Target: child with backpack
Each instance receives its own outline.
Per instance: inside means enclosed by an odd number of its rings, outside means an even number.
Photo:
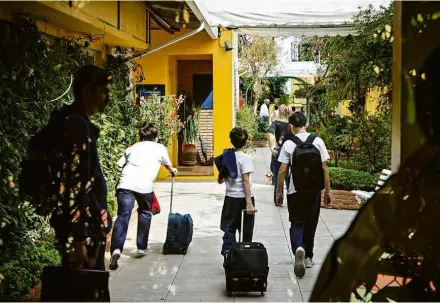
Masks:
[[[307,121],[305,115],[301,112],[294,112],[289,118],[290,129],[292,133],[285,137],[285,141],[280,151],[279,160],[282,163],[279,171],[276,198],[277,202],[281,204],[283,200],[283,184],[289,165],[291,173],[289,188],[287,194],[289,218],[291,223],[290,232],[291,247],[295,256],[295,260],[294,271],[297,277],[303,277],[307,268],[313,267],[313,255],[314,239],[320,213],[321,191],[325,188],[324,202],[327,206],[331,201],[331,191],[329,174],[326,162],[330,157],[325,144],[322,139],[313,134],[307,132],[306,127]]]
[[[219,171],[219,175],[218,179],[219,183],[225,183],[226,187],[226,191],[224,203],[222,211],[220,228],[224,233],[221,254],[225,257],[230,249],[236,244],[236,231],[240,230],[242,210],[247,209],[244,219],[243,242],[252,242],[254,223],[254,198],[252,192],[252,183],[250,174],[254,172],[253,162],[249,156],[243,151],[247,144],[248,136],[246,130],[239,128],[233,128],[230,134],[230,140],[235,149],[226,149],[223,154],[215,159],[215,163]]]

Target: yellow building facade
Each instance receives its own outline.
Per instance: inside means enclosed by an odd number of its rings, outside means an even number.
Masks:
[[[184,2],[170,1],[159,2],[139,1],[31,1],[27,2],[3,1],[0,4],[0,19],[12,21],[18,15],[26,15],[37,21],[39,30],[55,37],[67,37],[79,34],[89,34],[97,38],[89,47],[90,64],[102,65],[108,51],[117,46],[138,50],[145,55],[136,61],[142,66],[144,74],[143,84],[165,85],[165,95],[174,95],[181,89],[185,78],[182,66],[187,66],[186,71],[192,75],[208,75],[212,77],[212,87],[213,105],[208,119],[212,126],[211,141],[212,155],[217,155],[230,146],[229,133],[234,123],[233,78],[233,59],[235,52],[225,48],[225,41],[235,44],[236,39],[232,31],[222,30],[219,35],[205,24],[197,7],[185,5],[189,13],[189,19],[183,27],[175,22],[176,11],[182,8]],[[209,173],[196,175],[183,174],[177,179],[194,180],[213,180],[217,178],[217,170],[210,166]],[[176,135],[168,149],[173,165],[178,166],[179,143]],[[168,179],[168,174],[162,168],[157,179]],[[170,28],[160,24],[164,21],[171,24]],[[180,64],[185,60],[188,64]],[[201,65],[201,69],[193,67]]]

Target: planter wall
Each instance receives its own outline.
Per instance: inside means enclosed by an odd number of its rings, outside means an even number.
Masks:
[[[333,190],[331,191],[333,199],[333,200],[331,204],[325,207],[323,201],[323,194],[322,193],[321,207],[326,208],[333,209],[359,210],[362,207],[357,202],[354,194],[349,191],[341,190]]]
[[[39,302],[41,297],[41,282],[40,282],[30,290],[28,294],[20,298],[19,301],[24,302]]]
[[[268,146],[267,141],[254,141],[252,142],[254,146],[255,147],[266,147]]]
[[[181,161],[184,166],[193,166],[196,164],[197,156],[197,147],[195,144],[191,144],[183,143],[181,149]]]

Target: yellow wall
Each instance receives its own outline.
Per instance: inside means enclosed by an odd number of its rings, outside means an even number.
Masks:
[[[177,88],[177,61],[185,59],[194,60],[212,58],[213,62],[213,117],[214,155],[220,155],[223,150],[231,145],[229,139],[229,133],[233,124],[233,104],[232,100],[233,94],[233,57],[231,51],[227,52],[224,48],[219,47],[218,41],[211,39],[205,31],[203,31],[197,34],[144,57],[137,61],[143,66],[145,79],[144,84],[165,84],[166,92],[167,95],[176,94]],[[151,36],[152,48],[174,38],[172,35],[162,31],[154,31]],[[168,149],[173,165],[178,165],[178,152],[177,139],[174,138],[173,142]],[[215,176],[183,176],[178,178],[189,180],[212,180],[217,178],[217,170],[215,169]],[[229,31],[222,31],[221,46],[227,40],[231,41],[233,34]],[[168,173],[163,167],[159,174],[158,179],[167,179]]]
[[[99,45],[98,50],[103,50],[105,44],[112,46],[118,46],[139,49],[147,49],[148,46],[145,41],[146,37],[146,12],[144,7],[136,1],[120,1],[120,29],[117,28],[118,22],[117,23],[118,10],[116,1],[72,1],[72,6],[70,7],[68,1],[28,1],[24,2],[14,1],[0,1],[0,18],[4,18],[4,16],[12,16],[16,13],[28,15],[34,19],[39,20],[38,25],[40,30],[55,36],[68,36],[80,33],[88,33],[95,37],[100,38],[96,44]]]
[[[378,100],[380,96],[380,90],[376,89],[369,92],[366,97],[365,110],[366,113],[370,114],[374,114],[376,111],[378,104]],[[342,116],[350,116],[351,114],[350,110],[349,109],[349,101],[341,101],[336,111],[336,113]]]

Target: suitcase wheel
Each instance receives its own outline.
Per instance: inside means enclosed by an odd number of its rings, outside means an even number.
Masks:
[[[262,290],[261,292],[261,296],[264,296],[264,292]]]
[[[233,296],[233,292],[229,291],[228,290],[227,295],[228,297],[232,297]]]
[[[181,254],[186,255],[187,253],[187,249],[181,249]]]
[[[164,245],[163,248],[163,254],[166,255],[168,254],[168,249],[166,245]]]

